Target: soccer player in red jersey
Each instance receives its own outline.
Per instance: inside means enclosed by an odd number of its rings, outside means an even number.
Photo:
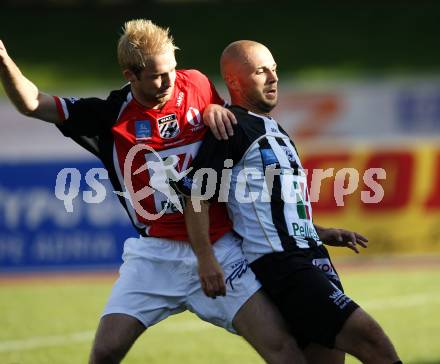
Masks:
[[[137,338],[149,327],[171,315],[188,309],[207,321],[243,336],[268,363],[305,363],[294,339],[290,337],[278,312],[259,290],[261,286],[248,266],[241,249],[241,241],[231,233],[231,226],[223,204],[213,204],[210,210],[212,224],[209,233],[215,255],[215,262],[230,279],[226,295],[213,300],[205,295],[198,278],[199,265],[189,244],[184,221],[179,209],[183,199],[167,194],[166,184],[157,184],[155,189],[150,187],[160,179],[162,171],[148,169],[163,158],[172,155],[177,156],[178,169],[185,170],[195,154],[207,129],[201,116],[205,114],[214,130],[219,133],[230,127],[232,114],[221,106],[223,102],[206,76],[195,70],[176,70],[175,47],[168,31],[146,20],[127,21],[118,45],[118,59],[128,84],[123,88],[111,92],[107,99],[91,98],[66,98],[44,94],[19,71],[0,40],[0,77],[7,94],[20,113],[55,124],[65,136],[69,137],[98,157],[103,162],[120,199],[140,237],[127,239],[124,245],[123,263],[100,322],[90,357],[90,363],[119,363]]]

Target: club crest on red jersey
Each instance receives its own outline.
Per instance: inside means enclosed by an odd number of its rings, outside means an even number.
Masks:
[[[171,114],[165,116],[158,119],[157,118],[159,133],[161,138],[167,139],[171,139],[176,137],[180,132],[180,129],[176,114]]]

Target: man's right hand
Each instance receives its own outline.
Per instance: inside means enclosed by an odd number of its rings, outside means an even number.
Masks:
[[[224,274],[222,268],[213,254],[206,257],[198,259],[198,270],[202,288],[204,292],[207,296],[215,299],[218,296],[226,296],[226,286],[224,278]]]
[[[220,105],[216,104],[209,104],[205,109],[203,116],[203,121],[211,130],[216,139],[221,140],[227,140],[234,135],[233,126],[238,123],[235,116],[231,111],[224,107]]]

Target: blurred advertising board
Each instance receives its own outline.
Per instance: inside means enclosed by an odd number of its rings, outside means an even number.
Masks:
[[[303,155],[304,165],[309,170],[308,176],[311,196],[315,201],[313,210],[315,223],[329,227],[340,227],[354,230],[368,237],[371,243],[366,253],[370,254],[385,253],[417,253],[440,252],[440,146],[439,141],[416,144],[404,144],[388,147],[360,145],[349,149],[332,147],[318,151],[305,148]],[[347,251],[337,250],[338,253],[350,253]]]
[[[415,253],[440,252],[440,80],[433,77],[429,79],[383,80],[372,80],[361,82],[334,82],[284,85],[276,117],[294,139],[305,166],[310,172],[308,176],[313,201],[315,222],[324,226],[342,227],[358,231],[366,235],[371,241],[368,253]],[[364,202],[361,194],[376,196],[376,201]],[[369,174],[365,171],[373,172],[378,168],[385,170],[385,176]],[[378,202],[380,195],[369,187],[381,186],[383,195]],[[318,183],[322,174],[319,169],[327,170],[327,177]],[[373,183],[364,183],[367,176]],[[341,250],[336,250],[338,254],[348,253]]]
[[[360,82],[351,82],[345,81],[320,83],[318,82],[282,84],[279,105],[275,111],[275,117],[285,126],[287,131],[300,140],[314,138],[329,138],[346,139],[348,143],[358,139],[376,141],[380,140],[385,144],[393,140],[397,137],[422,138],[435,136],[440,137],[440,78],[433,78],[427,79],[387,80],[371,80]]]
[[[71,141],[63,137],[53,125],[19,115],[5,99],[0,105],[0,117],[2,128],[0,135],[0,273],[9,272],[67,270],[114,270],[120,265],[124,239],[137,235],[118,200],[108,180],[98,178],[97,173],[92,176],[106,187],[105,199],[100,203],[85,203],[84,194],[96,195],[96,190],[86,180],[87,173],[100,171],[102,164]],[[65,168],[75,171],[80,183],[76,196],[73,200],[73,212],[67,212],[62,200],[56,197],[55,190],[58,173]]]
[[[85,203],[83,197],[86,192],[97,193],[85,183],[84,177],[91,168],[101,168],[96,161],[68,161],[40,162],[0,164],[0,214],[1,218],[0,231],[0,273],[27,270],[92,269],[115,269],[120,263],[124,238],[136,235],[116,196],[107,193],[105,199],[99,204]],[[78,196],[74,199],[72,212],[67,212],[62,201],[55,196],[55,182],[59,171],[65,168],[75,168],[82,177]],[[100,182],[106,185],[107,192],[113,190],[106,180]]]

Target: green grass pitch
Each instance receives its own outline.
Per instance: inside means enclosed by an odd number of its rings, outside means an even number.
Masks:
[[[111,288],[111,281],[90,280],[90,281],[46,281],[15,284],[9,283],[0,285],[0,364],[55,364],[86,363],[98,318]],[[405,364],[440,364],[440,269],[402,269],[396,268],[367,271],[355,271],[344,269],[340,272],[349,295],[355,299],[381,323],[394,342]],[[220,329],[204,323],[191,314],[185,313],[168,319],[147,331],[136,343],[124,362],[129,364],[146,363],[166,364],[171,363],[235,363],[246,364],[263,362],[243,340]],[[347,363],[358,363],[352,358],[347,358]]]

